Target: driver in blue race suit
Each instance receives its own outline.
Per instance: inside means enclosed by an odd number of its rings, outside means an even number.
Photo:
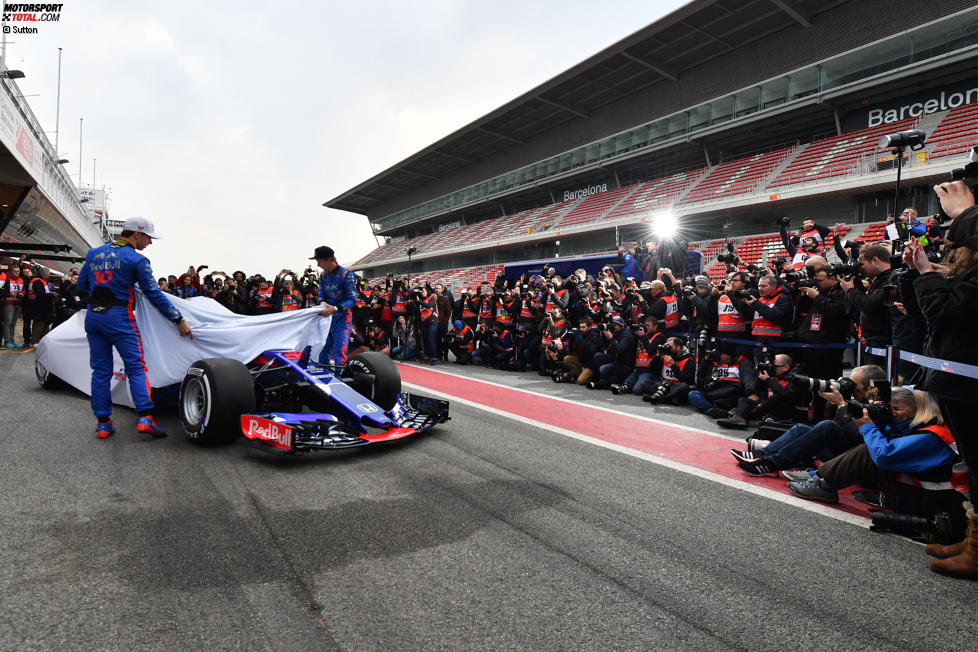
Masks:
[[[123,360],[130,391],[138,417],[137,432],[162,437],[168,434],[158,426],[151,415],[153,404],[143,356],[142,342],[134,314],[135,284],[139,285],[145,295],[164,316],[176,325],[180,335],[192,337],[191,327],[159,288],[148,259],[138,253],[158,238],[151,221],[141,217],[126,219],[119,238],[111,243],[89,250],[77,282],[77,291],[88,295],[88,308],[85,320],[85,328],[90,349],[91,381],[91,405],[97,419],[96,436],[100,439],[109,438],[115,431],[111,420],[112,408],[110,385],[113,374],[113,346]]]
[[[334,250],[326,245],[315,248],[314,256],[309,259],[314,260],[323,271],[319,283],[319,305],[325,307],[320,314],[324,316],[333,315],[326,341],[319,358],[319,363],[325,365],[331,364],[339,366],[345,365],[352,326],[353,309],[357,299],[357,288],[355,273],[339,265],[336,260]]]

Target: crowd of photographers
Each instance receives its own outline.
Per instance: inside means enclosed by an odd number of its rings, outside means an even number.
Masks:
[[[354,316],[356,347],[385,351],[397,359],[480,365],[514,371],[535,371],[555,381],[635,396],[652,405],[690,405],[726,428],[742,429],[755,424],[745,450],[732,450],[739,466],[750,475],[784,475],[792,492],[805,499],[838,502],[838,490],[857,482],[881,490],[856,496],[874,505],[896,508],[897,516],[880,519],[881,527],[927,531],[950,543],[973,531],[972,556],[962,560],[962,547],[931,548],[949,557],[935,562],[935,570],[978,578],[978,527],[965,497],[971,468],[978,468],[978,435],[968,399],[978,395],[978,381],[900,361],[893,389],[881,350],[891,344],[904,351],[975,365],[978,351],[968,333],[978,321],[978,214],[964,184],[943,184],[935,188],[948,216],[921,222],[912,207],[890,220],[882,241],[865,244],[846,241],[844,225],[827,228],[807,220],[794,235],[787,220],[779,223],[789,257],[743,267],[731,249],[719,258],[728,265],[728,275],[717,284],[704,276],[681,278],[665,265],[654,243],[629,243],[620,249],[621,273],[607,266],[594,278],[581,269],[563,279],[548,265],[537,275],[508,280],[502,272],[493,282],[464,289],[457,297],[441,284],[410,284],[392,277],[361,290]],[[870,349],[847,378],[843,375],[843,358],[856,344]],[[828,234],[834,237],[835,264],[828,263]]]

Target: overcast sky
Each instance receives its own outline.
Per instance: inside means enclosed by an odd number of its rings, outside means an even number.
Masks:
[[[341,263],[351,263],[376,246],[365,217],[322,207],[322,203],[681,6],[679,1],[606,0],[602,2],[571,0],[499,1],[492,3],[428,0],[409,2],[116,2],[67,0],[58,23],[37,23],[38,35],[8,35],[7,66],[27,73],[18,83],[45,129],[55,130],[58,47],[63,47],[59,148],[75,181],[79,176],[79,118],[84,118],[81,183],[92,184],[95,157],[95,183],[110,188],[110,214],[115,220],[140,214],[153,220],[162,238],[146,250],[158,275],[180,272],[190,265],[208,264],[212,270],[273,274],[284,267],[299,271],[317,244],[333,245]]]

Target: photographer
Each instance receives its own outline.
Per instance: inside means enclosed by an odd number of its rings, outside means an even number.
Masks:
[[[680,308],[678,298],[672,290],[675,283],[670,271],[666,268],[662,268],[658,272],[659,277],[651,283],[647,314],[654,316],[665,332],[676,331],[680,324]]]
[[[844,233],[848,228],[846,224],[837,222],[834,226],[834,239],[833,244],[834,250],[839,259],[842,264],[846,264],[853,260],[857,259],[862,243],[857,241],[850,241],[844,238]]]
[[[55,327],[69,318],[84,307],[84,305],[76,286],[79,275],[79,269],[72,267],[68,277],[63,278],[58,292],[59,298],[59,306],[55,312],[55,319],[53,323]]]
[[[716,323],[716,332],[721,336],[742,339],[748,337],[748,330],[753,318],[754,311],[749,304],[745,304],[743,300],[752,297],[750,290],[750,277],[746,272],[738,271],[730,274],[722,292],[718,288],[712,293],[707,302],[706,310],[709,321]]]
[[[636,352],[635,347],[635,334],[626,325],[622,317],[616,314],[602,329],[602,337],[606,342],[606,350],[594,354],[595,364],[598,368],[598,378],[589,382],[587,386],[590,389],[607,389],[613,384],[621,384],[624,380],[631,373],[634,366]]]
[[[453,334],[453,340],[450,348],[455,357],[455,364],[465,365],[472,363],[472,354],[475,349],[475,338],[474,331],[468,324],[464,324],[461,320],[456,320],[454,323],[455,330]]]
[[[448,361],[448,352],[452,339],[449,333],[449,326],[452,320],[454,303],[452,300],[450,292],[446,289],[444,284],[439,282],[434,285],[434,293],[437,305],[437,315],[438,327],[437,332],[438,352],[437,356],[439,360]]]
[[[423,336],[423,347],[425,351],[426,362],[430,364],[436,364],[438,360],[438,311],[437,298],[430,290],[429,286],[425,285],[413,290],[414,298],[418,305],[418,315],[420,322],[420,329]]]
[[[653,316],[646,316],[642,323],[633,327],[636,339],[636,350],[635,365],[630,375],[620,384],[611,386],[613,393],[618,394],[630,392],[638,396],[652,393],[656,384],[661,380],[652,368],[652,364],[659,352],[658,347],[665,342],[665,335],[658,330],[658,322]]]
[[[850,305],[859,312],[859,321],[861,340],[865,345],[876,348],[885,348],[891,342],[890,327],[891,317],[890,310],[896,310],[886,307],[886,292],[883,287],[891,283],[890,246],[878,243],[862,247],[859,254],[858,262],[863,276],[870,280],[870,284],[864,289],[860,281],[857,287],[857,279],[844,278],[839,282]],[[885,359],[865,353],[864,359],[875,364],[885,364]]]
[[[564,343],[564,356],[560,362],[559,367],[551,376],[554,382],[575,382],[579,385],[585,385],[594,375],[594,355],[601,347],[601,337],[599,329],[591,327],[588,321],[582,319],[577,330],[570,330],[565,334]]]
[[[815,224],[813,220],[809,219],[804,220],[802,229],[795,235],[789,237],[790,219],[782,218],[778,223],[782,243],[791,258],[791,269],[800,270],[808,258],[819,254],[823,244],[830,231],[827,227]]]
[[[664,347],[659,346],[658,373],[662,380],[653,392],[641,395],[644,401],[654,404],[661,403],[678,405],[687,402],[688,395],[695,378],[695,362],[681,338],[677,337],[669,337]]]
[[[417,359],[418,353],[419,334],[413,319],[409,319],[403,314],[397,317],[393,325],[392,342],[392,347],[390,353],[391,359],[407,361]]]
[[[273,299],[274,288],[266,279],[262,278],[258,281],[257,288],[252,289],[251,302],[255,309],[255,313],[260,315],[273,313],[278,311]]]
[[[691,391],[688,396],[689,402],[702,413],[712,418],[722,418],[730,415],[730,411],[746,393],[746,388],[756,386],[757,379],[753,363],[743,355],[737,355],[736,350],[731,344],[721,343],[719,348],[706,352],[701,373],[703,388]]]
[[[829,266],[815,268],[813,281],[814,287],[807,284],[799,287],[794,320],[795,328],[799,342],[813,344],[839,344],[845,342],[850,329],[849,306],[836,274]],[[844,350],[840,348],[816,348],[803,351],[804,368],[808,374],[817,378],[836,378],[842,376],[842,358]]]
[[[791,382],[796,374],[792,359],[787,354],[777,354],[772,365],[761,364],[756,366],[758,381],[752,393],[739,401],[729,417],[716,421],[723,428],[743,428],[747,426],[750,419],[769,416],[775,419],[802,423],[808,421],[808,409],[812,399],[811,390],[796,383]]]
[[[493,324],[489,333],[490,366],[505,370],[510,369],[514,360],[515,352],[515,345],[514,336],[511,330],[504,328],[499,324]]]
[[[230,303],[229,309],[233,312],[241,315],[250,314],[250,294],[251,288],[247,280],[244,272],[239,270],[233,273],[233,282],[228,290]]]
[[[539,325],[539,330],[541,334],[540,347],[541,349],[536,360],[539,375],[550,375],[554,369],[555,354],[560,350],[553,345],[557,340],[561,340],[567,331],[567,327],[563,312],[559,307],[555,306],[547,312],[544,318]]]
[[[790,330],[794,309],[789,295],[784,286],[780,285],[778,278],[772,275],[768,275],[761,278],[758,283],[758,299],[751,296],[742,299],[742,303],[754,311],[751,327],[751,331],[754,338],[762,342],[771,343],[779,341],[783,338],[786,330]]]
[[[835,503],[839,501],[838,490],[856,484],[878,488],[882,491],[873,501],[880,505],[890,507],[898,513],[929,518],[940,512],[950,513],[955,541],[965,534],[966,519],[962,504],[966,497],[963,493],[966,482],[961,473],[955,473],[955,463],[960,459],[953,445],[954,441],[933,398],[925,390],[898,388],[893,391],[889,406],[880,406],[882,410],[863,410],[862,417],[856,420],[863,442],[822,465],[806,479],[788,482],[788,488],[793,494],[804,499]]]
[[[478,312],[481,301],[477,296],[475,288],[469,287],[462,293],[455,307],[455,314],[460,315],[461,321],[472,329],[474,329],[478,321]]]
[[[978,321],[978,208],[971,190],[965,182],[959,180],[936,185],[934,189],[941,202],[942,209],[953,220],[946,236],[953,249],[946,261],[948,271],[944,273],[930,261],[920,243],[913,239],[903,258],[910,268],[921,275],[913,282],[917,300],[928,327],[925,355],[973,365],[978,364],[978,349],[975,345],[975,325]],[[978,380],[927,368],[918,386],[936,396],[946,422],[969,469],[969,487],[972,492],[978,491],[978,421],[974,415],[974,402],[978,392]],[[978,577],[978,522],[972,517],[969,537],[971,556],[965,551],[949,560],[955,560],[954,565],[942,564],[934,569],[969,577]]]
[[[917,210],[912,207],[907,207],[901,213],[896,221],[892,216],[888,216],[886,222],[888,226],[886,232],[888,241],[891,243],[891,253],[897,253],[902,249],[902,245],[904,241],[911,237],[919,237],[927,234],[927,226],[918,220],[918,215]],[[893,229],[888,225],[894,225]]]
[[[752,475],[772,475],[781,469],[789,469],[801,463],[808,463],[814,455],[825,461],[840,454],[862,442],[857,425],[853,420],[862,414],[851,415],[846,402],[850,398],[859,405],[879,398],[873,384],[886,384],[886,372],[878,365],[865,365],[852,370],[850,378],[832,382],[832,387],[826,391],[821,391],[820,395],[827,403],[823,419],[813,426],[802,423],[792,426],[774,441],[748,440],[749,451],[731,451],[742,469]],[[795,391],[804,392],[810,397],[811,384],[808,379],[797,378],[791,386]]]
[[[512,291],[508,289],[503,291],[502,295],[497,297],[495,307],[495,322],[504,328],[511,331],[515,329],[515,323],[520,311],[520,303],[518,299],[514,299]]]

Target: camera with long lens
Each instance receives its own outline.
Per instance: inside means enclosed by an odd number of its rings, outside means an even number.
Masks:
[[[751,298],[758,299],[760,296],[759,291],[755,288],[751,288],[749,289],[728,291],[728,296],[732,299],[738,299],[743,300]]]
[[[574,382],[574,378],[569,370],[559,369],[554,371],[551,375],[553,382],[558,383],[569,383]]]
[[[822,379],[814,378],[798,374],[793,377],[791,382],[797,386],[820,392],[827,392],[833,389],[837,390],[847,400],[852,397],[855,386],[855,384],[850,377],[843,377],[836,379]]]
[[[802,278],[802,274],[797,271],[790,271],[784,273],[784,279],[786,283],[793,284],[798,283]]]
[[[727,253],[723,254],[719,254],[717,257],[717,261],[726,264],[735,264],[737,257],[734,252],[735,248],[733,244],[728,242],[726,245]]]
[[[862,264],[859,260],[849,263],[832,265],[831,269],[836,276],[847,277],[851,277],[859,275],[862,269]]]
[[[664,344],[659,344],[656,348],[659,354],[664,355],[671,355],[672,351],[671,347],[667,344],[663,343]]]
[[[952,517],[946,512],[940,512],[927,517],[921,517],[903,513],[876,511],[871,513],[872,523],[871,530],[892,532],[918,540],[922,542],[948,544],[954,543],[961,538],[954,525]]]
[[[879,402],[864,403],[851,399],[843,406],[837,412],[840,416],[855,420],[863,417],[863,410],[866,410],[871,420],[878,425],[886,425],[894,423],[891,407],[889,403]]]

